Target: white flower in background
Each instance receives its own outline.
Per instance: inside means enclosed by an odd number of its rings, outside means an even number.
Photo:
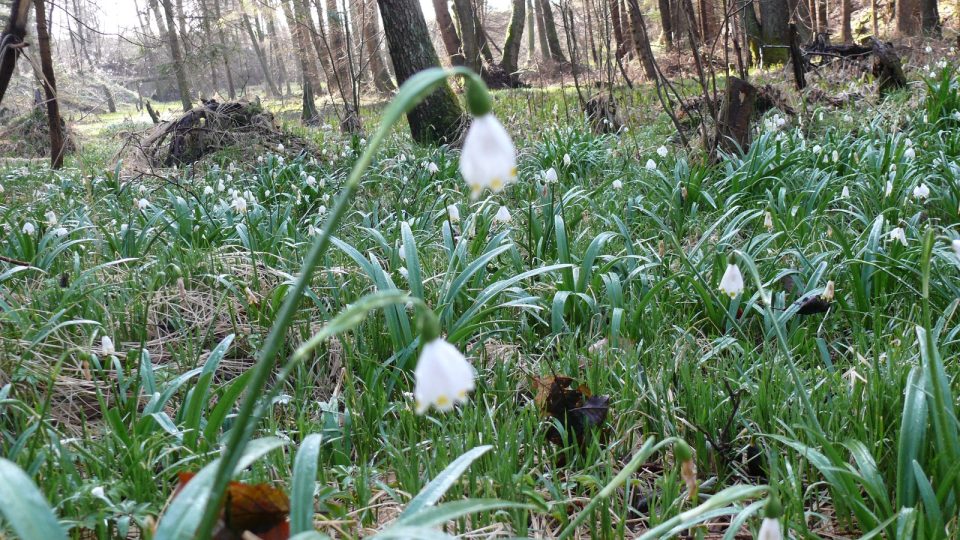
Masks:
[[[543,178],[544,182],[549,184],[552,183],[556,183],[558,180],[558,174],[556,170],[552,167],[543,173]]]
[[[645,165],[645,169],[652,171],[657,169],[657,165],[655,161],[652,159],[648,159]]]
[[[98,486],[91,489],[90,492],[93,497],[106,501],[108,503],[112,503],[106,496],[104,488],[102,486]]]
[[[45,213],[45,217],[47,225],[52,227],[58,224],[58,220],[56,215],[53,211],[49,211]]]
[[[276,148],[277,152],[281,152],[281,153],[285,151],[285,148],[283,144],[279,142]]]
[[[150,204],[148,200],[144,198],[142,198],[137,201],[137,208],[140,210],[144,210],[149,207]]]
[[[321,216],[325,214],[327,211],[327,210],[326,206],[322,205],[317,209],[317,214]]]
[[[438,338],[424,345],[414,372],[415,380],[414,398],[416,414],[423,414],[431,405],[440,411],[450,411],[456,402],[466,402],[468,393],[475,388],[475,371],[466,359],[453,345],[442,339]]]
[[[242,197],[235,197],[231,203],[231,208],[236,212],[242,214],[247,212],[248,208],[248,204],[246,199]]]
[[[779,519],[775,518],[763,518],[760,529],[758,532],[757,540],[783,540],[783,536]]]
[[[214,190],[213,187],[208,185],[204,189],[203,194],[206,196],[210,196],[214,194]]]
[[[458,207],[455,205],[449,205],[446,209],[450,221],[457,224],[460,220],[460,215]]]
[[[216,192],[222,192],[226,190],[225,185],[222,179],[221,178],[218,182],[216,190],[218,191]]]
[[[317,186],[317,182],[316,178],[312,175],[308,175],[305,181],[306,185],[310,187],[315,189]]]
[[[954,239],[951,243],[954,252],[958,259],[960,259],[960,239]]]
[[[848,114],[845,114],[843,117],[843,121],[846,123],[851,123],[853,120],[852,116]]]
[[[763,223],[765,228],[769,231],[773,231],[774,225],[772,215],[770,211],[766,211],[764,217],[764,221]]]
[[[69,234],[69,232],[66,228],[62,227],[61,227],[54,229],[53,233],[56,237],[61,238]]]
[[[924,182],[914,188],[913,193],[914,198],[924,201],[930,196],[930,189]]]
[[[617,190],[621,190],[623,186],[623,184],[621,180],[617,179],[612,182],[612,188]]]
[[[481,191],[488,188],[497,193],[516,179],[517,154],[513,141],[501,123],[490,113],[473,119],[465,138],[459,166],[462,176],[470,188],[473,199],[478,197]]]
[[[818,144],[817,144],[812,148],[812,152],[816,155],[819,155],[822,151],[822,147]]]
[[[899,241],[903,246],[907,246],[907,240],[904,229],[901,227],[896,227],[890,231],[889,235],[890,241]]]
[[[932,53],[933,51],[932,47],[928,45],[928,46],[925,47],[925,52],[928,54]]]
[[[4,193],[5,191],[2,184],[0,184],[0,194]]]
[[[433,162],[429,162],[426,166],[426,170],[431,174],[435,174],[439,172],[439,168],[437,164]]]
[[[35,233],[35,227],[33,223],[31,222],[26,222],[22,227],[22,232],[27,235],[31,235]]]
[[[563,163],[565,167],[569,167],[571,164],[571,160],[572,162],[570,155],[566,152],[563,157]]]
[[[114,344],[111,338],[105,335],[101,338],[101,352],[103,356],[107,356],[115,354],[116,352]]]
[[[257,157],[257,162],[260,164],[262,164],[264,160],[264,157],[261,155]]]
[[[850,192],[848,186],[844,186],[841,193],[841,198],[845,199],[850,197]]]
[[[663,145],[661,145],[657,150],[657,154],[662,158],[668,157],[667,156],[669,152],[667,147]]]
[[[719,290],[733,299],[740,295],[744,289],[744,284],[743,277],[739,268],[736,264],[728,264],[720,282]]]
[[[409,272],[407,268],[405,267],[400,267],[398,270],[399,274],[406,280],[409,280]]]
[[[138,190],[141,195],[144,194],[148,193],[149,189],[146,185],[142,184],[141,184],[138,189]]]
[[[960,110],[955,110],[952,114],[953,119],[959,121],[960,121]],[[2,193],[2,186],[0,186],[0,193]]]
[[[908,146],[904,152],[904,157],[908,160],[912,160],[916,157],[916,153],[915,149],[911,146]]]
[[[893,183],[890,179],[886,182],[884,196],[886,197],[890,196],[893,190]],[[890,174],[894,174],[896,173],[892,173]]]
[[[285,164],[285,160],[283,156],[277,156],[277,160],[278,164],[282,166]]]
[[[494,223],[503,224],[509,223],[512,221],[512,217],[507,207],[501,205],[498,210],[493,219]]]
[[[833,150],[831,157],[833,162],[836,163],[839,161],[839,154],[837,150]]]

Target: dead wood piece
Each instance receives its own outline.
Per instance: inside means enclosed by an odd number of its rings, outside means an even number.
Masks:
[[[588,100],[584,106],[591,127],[595,133],[617,133],[623,126],[623,122],[618,110],[618,106],[616,101],[603,94],[598,94]]]
[[[906,78],[903,72],[900,58],[891,43],[884,43],[871,37],[873,48],[873,64],[872,68],[873,74],[878,82],[878,92],[882,96],[892,91],[906,87]]]
[[[753,116],[759,89],[738,77],[728,77],[720,111],[715,137],[715,147],[727,153],[746,151],[749,146],[751,120]]]

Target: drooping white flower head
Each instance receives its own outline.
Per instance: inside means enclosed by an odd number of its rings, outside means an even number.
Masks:
[[[572,159],[568,153],[565,153],[563,157],[563,163],[565,167],[569,167],[571,164]]]
[[[441,411],[450,411],[456,402],[466,402],[468,393],[475,388],[475,373],[473,368],[462,354],[452,344],[439,337],[427,343],[420,354],[414,373],[415,381],[414,397],[416,414],[423,414],[431,406]]]
[[[516,179],[517,154],[513,141],[503,126],[493,115],[488,113],[473,119],[465,137],[460,162],[460,171],[471,190],[472,197],[477,198],[482,191],[488,188],[497,193]]]
[[[149,207],[150,204],[148,200],[144,198],[142,198],[137,201],[137,208],[140,210],[144,210]]]
[[[764,518],[761,524],[760,530],[758,531],[757,540],[783,540],[782,529],[778,518]]]
[[[317,186],[317,181],[314,175],[308,175],[305,180],[306,185],[310,187],[315,189]]]
[[[431,175],[439,172],[439,168],[437,164],[433,162],[429,162],[426,166],[426,169]]]
[[[772,215],[770,211],[766,211],[764,215],[764,226],[768,231],[772,231],[774,225]]]
[[[47,225],[52,227],[58,224],[58,220],[57,215],[53,211],[49,211],[45,213],[45,217]]]
[[[556,183],[558,180],[558,175],[556,170],[552,167],[543,173],[543,178],[544,182],[549,184],[552,183]]]
[[[247,212],[248,207],[247,200],[242,197],[235,197],[231,203],[231,208],[236,212],[242,214]]]
[[[896,227],[889,232],[889,237],[891,241],[899,241],[903,246],[907,246],[907,240],[904,229],[901,227]]]
[[[925,47],[925,52],[928,54],[932,53],[933,51],[932,47],[928,45],[928,46]]]
[[[892,181],[888,180],[886,183],[885,187],[884,196],[886,197],[890,196],[893,190],[893,185]],[[894,174],[896,173],[892,173],[890,174]]]
[[[107,356],[115,354],[116,350],[114,344],[112,340],[109,336],[103,335],[101,341],[101,352],[103,356]]]
[[[833,150],[831,156],[832,161],[836,164],[839,160],[839,153],[837,150]]]
[[[913,193],[914,198],[918,199],[922,201],[927,199],[930,195],[930,189],[925,183],[921,183],[914,188]]]
[[[744,289],[744,282],[742,274],[739,268],[736,264],[728,264],[722,277],[719,287],[720,291],[727,295],[732,299],[740,295]]]
[[[446,210],[448,215],[451,222],[456,223],[460,221],[460,215],[459,210],[457,206],[452,204],[447,206]]]
[[[954,239],[951,243],[954,252],[958,259],[960,259],[960,239]]]
[[[512,217],[507,207],[501,205],[498,210],[493,219],[494,223],[500,224],[504,224],[512,222]]]
[[[667,147],[663,145],[661,145],[657,150],[657,154],[662,158],[668,157],[667,156],[669,152],[669,151]]]
[[[657,169],[657,165],[655,161],[652,159],[648,159],[645,165],[645,168],[652,171]]]
[[[283,144],[279,142],[276,148],[277,152],[284,152],[285,150],[285,148]]]
[[[61,238],[69,234],[69,232],[66,228],[62,227],[57,227],[53,232],[56,237]]]
[[[841,194],[841,198],[845,199],[850,197],[850,192],[848,186],[843,186]]]
[[[908,160],[913,160],[916,156],[916,152],[913,146],[908,146],[904,152],[904,157]]]
[[[822,147],[818,144],[817,144],[812,148],[812,152],[816,155],[819,155],[822,151]]]
[[[22,227],[22,232],[27,235],[31,235],[34,234],[35,230],[35,225],[31,222],[26,222]]]
[[[208,185],[204,189],[203,194],[206,196],[210,196],[214,194],[214,189],[213,187]]]
[[[623,184],[621,180],[617,179],[612,182],[612,188],[617,190],[621,190],[623,186]]]

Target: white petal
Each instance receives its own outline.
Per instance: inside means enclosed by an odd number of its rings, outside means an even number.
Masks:
[[[500,122],[491,113],[474,119],[465,138],[460,160],[460,170],[474,197],[478,196],[482,190],[488,188],[496,192],[515,180],[517,159],[515,147],[512,140]]]

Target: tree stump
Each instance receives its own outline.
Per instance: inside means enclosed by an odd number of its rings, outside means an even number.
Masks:
[[[758,93],[757,88],[742,79],[732,76],[727,78],[726,86],[717,125],[714,148],[721,150],[727,153],[744,152],[748,149],[750,140],[750,125]]]
[[[893,45],[889,43],[884,43],[871,37],[873,57],[873,74],[878,83],[878,92],[882,96],[889,92],[901,89],[906,87],[906,78],[903,72],[900,58],[895,51]]]

